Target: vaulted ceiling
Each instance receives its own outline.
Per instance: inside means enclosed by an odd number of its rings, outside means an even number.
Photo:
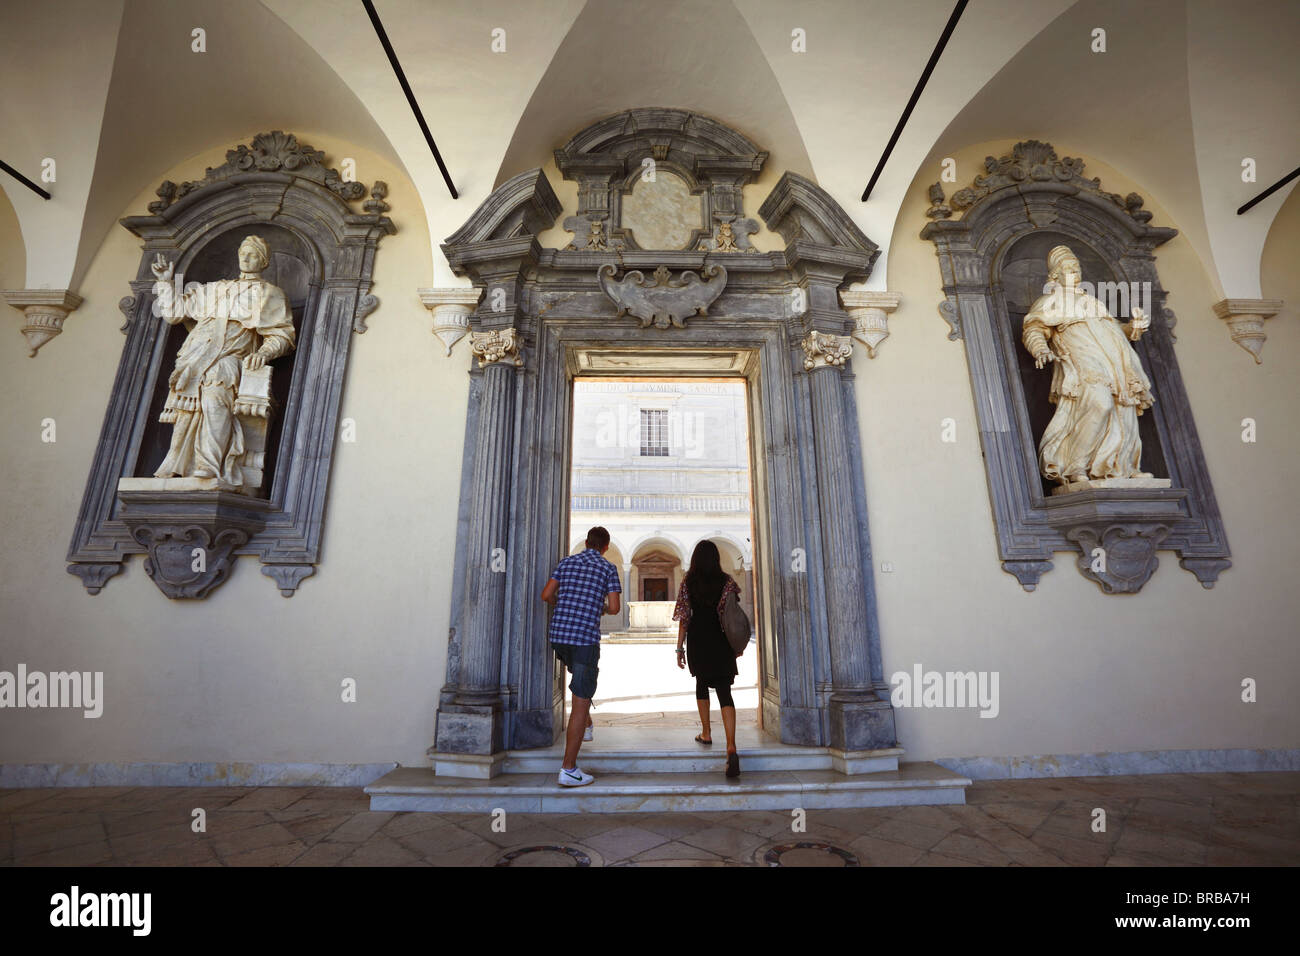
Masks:
[[[883,288],[888,248],[903,197],[916,180],[936,181],[941,158],[966,145],[1004,138],[1060,139],[1126,173],[1172,214],[1224,296],[1259,296],[1259,258],[1270,224],[1294,183],[1240,217],[1235,208],[1300,162],[1300,90],[1291,52],[1300,42],[1300,9],[1290,0],[1145,0],[972,0],[867,203],[858,201],[949,15],[952,0],[828,0],[815,4],[750,0],[374,0],[461,196],[452,200],[359,0],[51,0],[7,9],[0,35],[0,158],[36,179],[46,156],[58,158],[58,177],[48,203],[6,176],[0,182],[22,228],[28,287],[73,288],[127,204],[185,159],[272,128],[296,131],[314,145],[357,144],[405,168],[421,198],[435,254],[422,284],[455,282],[437,247],[501,181],[531,166],[549,167],[551,150],[596,118],[636,106],[671,106],[705,113],[738,129],[771,153],[765,179],[789,169],[818,181],[884,250],[871,283]],[[1241,161],[1255,159],[1258,182],[1242,183]],[[206,30],[206,53],[192,52],[193,29]],[[1096,28],[1106,29],[1107,53],[1091,51]],[[793,49],[800,30],[807,52]]]

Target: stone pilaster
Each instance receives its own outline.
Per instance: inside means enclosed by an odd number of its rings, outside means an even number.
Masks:
[[[825,577],[832,690],[829,702],[829,746],[848,752],[892,747],[896,742],[892,705],[877,698],[871,682],[870,653],[863,560],[860,552],[854,490],[846,463],[853,460],[848,442],[841,374],[845,351],[852,351],[848,336],[832,336],[812,330],[801,342],[806,357],[804,366],[809,372],[818,480],[818,503]]]
[[[522,363],[515,329],[472,333],[472,346],[484,370],[479,423],[475,447],[473,493],[468,530],[459,682],[453,699],[439,708],[435,748],[439,752],[488,756],[502,750],[504,737],[501,671],[509,534],[509,487],[513,464],[513,439],[515,408],[515,370]]]
[[[10,305],[24,313],[22,332],[27,340],[29,348],[29,357],[35,357],[40,348],[51,339],[61,333],[63,324],[68,314],[76,309],[82,302],[81,298],[68,290],[36,289],[6,290],[0,293]]]

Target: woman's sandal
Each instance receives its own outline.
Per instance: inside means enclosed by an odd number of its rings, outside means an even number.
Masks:
[[[712,743],[711,738],[707,740],[703,739],[703,735],[701,733],[700,735],[696,735],[695,740],[698,743],[705,746],[711,746]]]
[[[739,760],[738,753],[729,753],[727,761],[726,777],[731,778],[739,777],[740,773]]]

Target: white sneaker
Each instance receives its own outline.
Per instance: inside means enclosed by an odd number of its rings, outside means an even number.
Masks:
[[[589,742],[593,740],[593,728],[590,724],[584,729],[583,742]]]
[[[561,768],[558,775],[558,783],[563,786],[568,786],[572,787],[589,785],[594,781],[594,776],[585,773],[575,766],[572,770]]]

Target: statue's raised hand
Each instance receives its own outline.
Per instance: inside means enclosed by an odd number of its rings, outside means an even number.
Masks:
[[[1134,341],[1140,338],[1142,334],[1150,328],[1151,319],[1140,307],[1134,306],[1131,313],[1132,317],[1129,327],[1129,338]]]
[[[168,281],[173,277],[174,264],[167,261],[163,253],[158,252],[151,264],[151,270],[156,279],[160,281]]]

